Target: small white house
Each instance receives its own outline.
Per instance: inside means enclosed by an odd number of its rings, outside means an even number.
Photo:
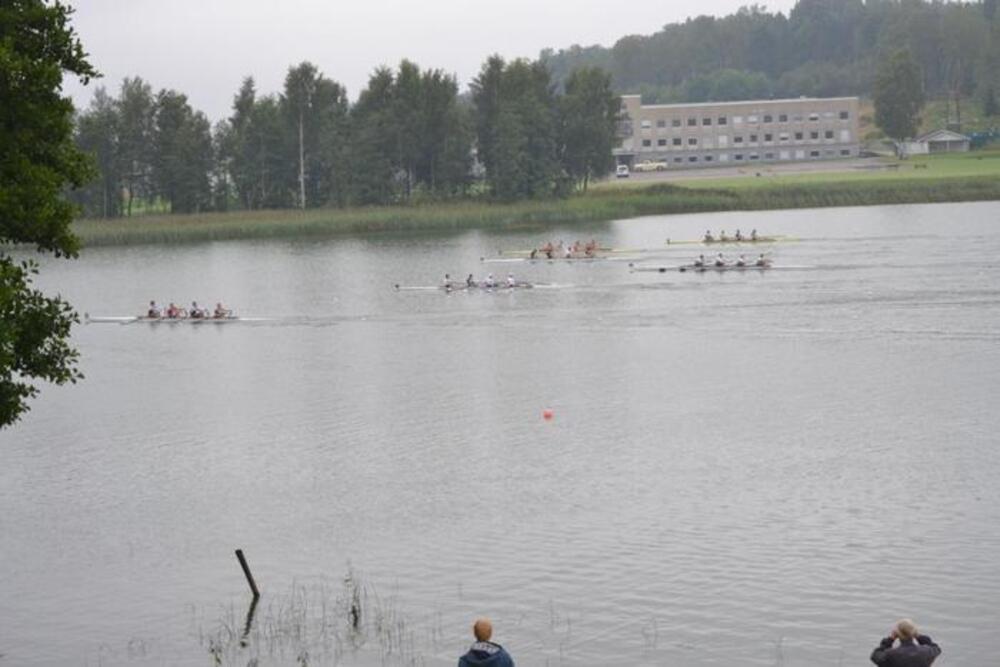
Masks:
[[[945,129],[940,129],[925,134],[911,141],[901,143],[900,147],[902,155],[922,155],[949,152],[967,152],[970,148],[970,138],[965,135]]]

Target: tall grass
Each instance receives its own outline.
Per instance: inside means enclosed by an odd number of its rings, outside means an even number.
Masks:
[[[403,232],[446,232],[473,229],[507,230],[614,220],[641,216],[723,211],[785,209],[889,204],[1000,200],[1000,179],[990,175],[969,177],[923,178],[908,177],[810,182],[777,182],[746,187],[681,187],[664,183],[645,187],[606,187],[566,199],[503,203],[476,201],[388,207],[237,212],[99,220],[80,220],[73,227],[86,246],[174,243],[238,239],[299,238]]]

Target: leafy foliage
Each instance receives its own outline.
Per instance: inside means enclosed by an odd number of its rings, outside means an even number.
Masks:
[[[93,174],[86,157],[73,143],[72,103],[59,94],[64,71],[75,74],[85,82],[96,74],[69,24],[70,9],[58,2],[46,3],[39,0],[6,0],[0,7],[0,201],[0,247],[10,243],[30,244],[59,256],[75,256],[79,244],[69,228],[75,208],[61,197],[64,187],[81,185]],[[76,354],[67,343],[69,331],[76,318],[68,304],[58,298],[47,297],[31,287],[31,276],[37,271],[32,263],[16,262],[5,253],[0,253],[0,428],[15,422],[27,409],[27,400],[38,392],[32,381],[44,380],[60,384],[80,378],[75,366]]]
[[[875,119],[878,126],[890,137],[898,141],[914,137],[919,126],[920,112],[925,102],[922,85],[921,71],[907,50],[898,50],[890,55],[880,66],[876,78],[874,95]]]

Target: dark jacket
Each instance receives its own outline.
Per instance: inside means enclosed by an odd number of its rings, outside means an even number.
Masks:
[[[514,662],[511,657],[501,645],[490,642],[476,642],[471,647],[469,651],[459,659],[458,667],[478,667],[482,666],[495,667],[515,667]]]
[[[872,662],[881,667],[929,667],[941,652],[941,648],[927,635],[917,635],[916,642],[912,640],[901,640],[899,646],[893,647],[894,641],[892,637],[885,637],[871,655]]]

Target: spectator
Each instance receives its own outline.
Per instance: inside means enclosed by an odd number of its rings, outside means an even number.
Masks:
[[[468,652],[459,659],[458,667],[515,667],[511,657],[502,646],[490,641],[492,634],[492,624],[487,618],[480,618],[473,624],[473,631],[476,641],[470,648]]]
[[[871,655],[872,662],[881,667],[929,667],[941,653],[941,649],[929,636],[920,634],[912,621],[908,619],[902,619],[896,624],[889,636],[885,637]],[[899,645],[894,647],[894,642],[899,639]]]

